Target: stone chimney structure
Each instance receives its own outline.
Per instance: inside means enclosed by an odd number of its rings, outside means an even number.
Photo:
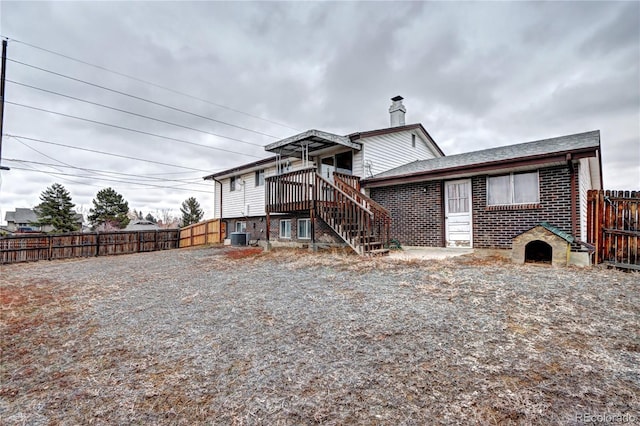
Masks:
[[[390,127],[397,127],[405,125],[405,119],[406,109],[402,102],[403,98],[402,96],[396,96],[391,98],[392,104],[389,109],[390,117]]]

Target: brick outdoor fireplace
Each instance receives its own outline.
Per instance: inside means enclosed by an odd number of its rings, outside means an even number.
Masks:
[[[562,231],[546,222],[542,222],[541,224],[515,237],[512,242],[512,260],[516,263],[522,264],[526,262],[537,263],[546,263],[556,266],[566,266],[570,251],[571,244],[574,240],[572,236]]]

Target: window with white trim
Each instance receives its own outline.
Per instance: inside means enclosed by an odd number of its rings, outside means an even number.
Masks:
[[[237,178],[235,176],[230,178],[230,191],[232,192],[236,190],[236,182]]]
[[[235,232],[246,232],[246,222],[242,221],[239,221],[235,223]]]
[[[411,134],[411,144],[414,149],[416,146],[416,136],[415,134]]]
[[[309,218],[305,218],[303,219],[298,219],[297,224],[298,224],[297,237],[299,239],[311,239],[311,222]]]
[[[289,219],[283,219],[285,220],[280,220],[280,235],[279,233],[280,238],[290,239],[291,237],[291,220]]]
[[[487,205],[491,206],[498,205],[506,205],[529,204],[539,203],[539,176],[537,171],[525,173],[514,173],[507,175],[487,177]]]

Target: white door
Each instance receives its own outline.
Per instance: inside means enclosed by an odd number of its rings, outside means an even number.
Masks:
[[[446,247],[457,247],[472,248],[472,234],[471,189],[471,180],[461,180],[445,182],[445,225]]]

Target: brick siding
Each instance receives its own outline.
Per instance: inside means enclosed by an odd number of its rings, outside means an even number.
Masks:
[[[480,248],[510,249],[513,237],[545,221],[572,235],[571,218],[571,207],[579,211],[579,196],[571,203],[571,173],[567,166],[539,169],[540,189],[540,204],[524,206],[502,206],[498,208],[486,208],[486,175],[474,176],[472,182],[473,206],[473,247]],[[398,185],[370,189],[370,197],[391,211],[392,218],[391,237],[399,240],[402,245],[444,247],[443,192],[443,180],[425,182]],[[574,172],[577,183],[577,167]],[[576,223],[576,230],[579,234],[579,227]]]
[[[375,188],[370,188],[370,197],[390,211],[392,219],[390,238],[399,240],[402,245],[413,246],[423,246],[440,247],[444,246],[443,231],[443,220],[442,201],[443,193],[441,180]]]
[[[563,231],[571,234],[571,207],[578,208],[579,199],[571,204],[571,174],[567,166],[539,170],[540,204],[523,209],[519,208],[493,210],[486,207],[486,176],[477,176],[472,178],[473,208],[474,248],[489,248],[506,249],[511,248],[512,239],[518,235],[534,227],[544,221],[548,222]]]
[[[311,217],[307,211],[303,213],[282,215],[272,215],[270,219],[271,223],[270,232],[270,240],[275,241],[305,243],[310,243],[312,239],[298,239],[297,233],[298,231],[297,220]],[[227,238],[229,238],[230,233],[235,231],[236,222],[246,222],[247,227],[246,232],[250,233],[252,240],[266,241],[266,216],[257,216],[259,217],[233,218],[224,220],[227,224]],[[315,218],[315,237],[316,243],[340,244],[344,243],[340,237],[321,219]],[[291,219],[291,238],[280,238],[279,234],[280,230],[280,219]]]

